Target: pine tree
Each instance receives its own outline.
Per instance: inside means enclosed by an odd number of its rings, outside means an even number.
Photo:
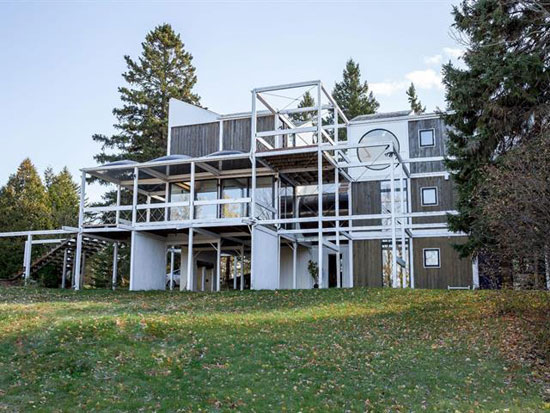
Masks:
[[[78,186],[73,180],[69,171],[65,166],[60,173],[56,175],[50,170],[46,170],[45,177],[47,191],[52,212],[52,220],[54,227],[59,228],[63,226],[78,226],[79,198],[79,190]]]
[[[298,105],[298,109],[299,108],[315,107],[315,101],[310,92],[306,91]],[[305,122],[311,120],[314,112],[302,112],[304,113],[299,113],[292,115],[292,119],[297,122]]]
[[[476,2],[464,2],[453,9],[454,27],[467,46],[463,59],[466,68],[457,67],[449,63],[443,67],[443,81],[446,88],[448,111],[444,118],[450,128],[448,151],[450,159],[447,163],[457,187],[458,197],[457,203],[458,215],[448,217],[451,230],[466,232],[470,235],[468,242],[458,249],[464,255],[477,252],[492,245],[492,240],[487,237],[488,232],[480,219],[482,212],[474,197],[483,179],[486,166],[495,163],[500,155],[538,135],[549,120],[548,111],[550,100],[550,29],[550,5],[537,1],[512,1],[487,0]]]
[[[416,90],[414,85],[411,81],[411,86],[407,89],[406,94],[412,111],[416,114],[421,114],[425,112],[426,111],[426,107],[422,105],[416,93]]]
[[[367,82],[362,83],[359,65],[352,60],[354,59],[349,59],[343,72],[343,80],[335,85],[332,95],[348,119],[351,119],[357,116],[362,115],[375,113],[379,107],[379,104],[369,89]]]
[[[124,57],[129,70],[122,75],[128,86],[119,87],[123,107],[113,109],[113,113],[117,119],[115,126],[118,132],[110,137],[96,133],[92,138],[102,145],[102,151],[93,158],[100,163],[104,163],[127,158],[139,161],[146,161],[166,154],[168,125],[168,105],[171,97],[199,106],[200,98],[192,90],[197,80],[192,62],[192,55],[185,50],[179,34],[176,34],[169,24],[163,24],[148,33],[142,45],[142,54],[136,62],[129,56]],[[107,153],[106,150],[114,150],[114,153]]]
[[[11,175],[7,183],[0,191],[0,231],[44,230],[52,228],[51,213],[47,192],[35,167],[29,159],[25,159],[20,165],[16,173]],[[23,266],[24,239],[19,238],[15,239],[0,239],[0,261],[2,265],[0,269],[0,277],[4,278],[12,276]],[[38,249],[34,248],[34,252],[38,253]]]

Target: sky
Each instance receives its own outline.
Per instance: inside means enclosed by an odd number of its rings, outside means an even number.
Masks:
[[[441,65],[460,56],[462,48],[452,34],[452,2],[444,1],[188,1],[0,1],[0,144],[0,185],[4,185],[23,159],[29,157],[41,173],[50,165],[57,172],[66,165],[78,181],[79,168],[97,165],[92,156],[102,149],[90,138],[94,133],[113,134],[112,109],[120,104],[117,88],[124,85],[121,75],[126,69],[123,55],[138,58],[145,34],[159,24],[168,23],[180,34],[187,50],[192,54],[198,80],[194,91],[201,96],[201,104],[218,113],[229,113],[250,110],[250,91],[256,87],[319,79],[331,89],[341,78],[346,60],[351,57],[360,64],[361,72],[380,104],[380,112],[408,109],[405,88],[413,81],[420,99],[429,111],[445,107],[444,92],[441,82]]]

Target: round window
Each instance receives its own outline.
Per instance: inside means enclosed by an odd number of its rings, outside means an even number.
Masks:
[[[366,133],[360,138],[359,143],[366,144],[370,146],[357,149],[357,155],[360,162],[373,164],[386,161],[386,157],[385,155],[390,147],[389,142],[393,141],[396,150],[400,151],[400,143],[396,136],[390,131],[383,129],[375,129]],[[390,165],[386,164],[387,165],[366,165],[366,168],[377,171],[387,169]]]

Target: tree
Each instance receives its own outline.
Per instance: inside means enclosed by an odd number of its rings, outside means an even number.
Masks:
[[[484,177],[475,194],[476,201],[480,206],[482,213],[481,219],[483,229],[488,230],[494,246],[492,254],[501,263],[513,263],[517,273],[536,275],[539,267],[545,267],[545,287],[550,290],[550,241],[548,237],[550,230],[550,151],[550,133],[546,132],[525,144],[515,148],[499,158],[496,164],[488,166],[484,171]],[[533,286],[541,285],[539,277],[534,276],[532,282]]]
[[[474,195],[482,181],[487,167],[494,164],[501,155],[539,135],[548,118],[550,73],[550,5],[539,1],[518,1],[485,0],[476,2],[465,1],[453,8],[454,27],[466,47],[463,59],[465,67],[461,68],[449,63],[443,67],[443,82],[446,87],[447,112],[443,117],[450,128],[447,165],[456,184],[458,194],[457,203],[458,215],[449,217],[450,229],[470,234],[468,242],[457,248],[464,256],[491,247],[492,242],[481,219],[483,211]]]
[[[412,111],[416,114],[421,114],[425,112],[426,111],[426,107],[422,105],[416,93],[416,90],[414,85],[411,81],[411,86],[407,89],[406,94]]]
[[[362,115],[375,113],[379,107],[379,104],[369,89],[367,82],[362,83],[359,65],[352,60],[354,59],[349,59],[343,72],[343,80],[335,85],[332,95],[348,119],[351,119],[357,116]]]
[[[171,97],[199,106],[200,97],[192,91],[197,80],[192,62],[192,55],[185,50],[179,34],[176,34],[169,24],[163,24],[148,33],[142,45],[142,54],[136,62],[129,56],[123,56],[129,69],[122,75],[128,86],[118,88],[123,103],[122,107],[113,109],[113,113],[117,119],[116,134],[110,137],[100,134],[93,135],[93,140],[102,144],[102,151],[93,158],[100,163],[105,163],[127,158],[139,161],[146,161],[166,154],[168,119],[168,105]],[[106,150],[114,150],[114,153],[107,153]]]
[[[47,229],[52,228],[51,208],[46,190],[36,169],[28,157],[20,165],[16,173],[11,175],[7,183],[0,191],[0,232]],[[0,239],[0,261],[2,265],[0,269],[0,277],[5,278],[13,275],[22,268],[24,250],[23,246],[25,240],[21,238],[15,239]],[[33,250],[38,253],[38,248]]]
[[[59,174],[55,175],[51,169],[46,169],[45,176],[46,186],[52,213],[52,220],[54,228],[59,228],[63,226],[78,226],[79,198],[79,187],[73,180],[69,171],[65,166]]]
[[[310,92],[306,91],[298,105],[298,109],[299,108],[315,107],[315,101]],[[311,120],[314,112],[304,112],[300,113],[292,114],[292,119],[297,122],[305,122]]]

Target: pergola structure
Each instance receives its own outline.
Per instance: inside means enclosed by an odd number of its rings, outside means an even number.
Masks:
[[[25,278],[29,278],[32,237],[38,235],[66,235],[74,238],[73,287],[80,290],[83,252],[87,247],[86,240],[99,239],[114,242],[116,254],[120,242],[131,243],[131,258],[130,289],[142,289],[134,281],[134,275],[141,265],[136,260],[143,250],[139,250],[139,234],[155,237],[165,246],[164,257],[169,256],[173,275],[175,253],[182,253],[181,289],[205,291],[205,264],[197,281],[195,264],[201,253],[216,251],[210,289],[219,292],[222,254],[235,256],[233,286],[237,289],[237,261],[240,269],[240,289],[244,286],[244,259],[249,254],[251,265],[251,288],[272,288],[260,281],[270,262],[280,260],[279,244],[284,243],[292,249],[292,286],[297,289],[297,252],[299,246],[316,247],[320,289],[325,287],[323,255],[326,250],[336,254],[337,287],[342,287],[342,247],[347,246],[347,266],[350,276],[346,286],[353,287],[353,239],[391,239],[392,260],[391,283],[393,287],[414,286],[414,269],[404,248],[416,228],[446,228],[446,224],[413,224],[412,219],[421,216],[443,216],[452,211],[423,212],[411,213],[410,196],[405,199],[404,188],[410,188],[409,164],[420,160],[403,159],[392,140],[352,144],[345,135],[350,122],[320,81],[312,81],[259,88],[252,90],[250,151],[245,153],[223,147],[223,123],[226,119],[220,118],[220,151],[200,157],[172,154],[146,162],[120,161],[105,165],[82,169],[80,207],[78,227],[46,232],[5,233],[0,236],[28,236],[25,258]],[[391,207],[389,213],[359,214],[353,212],[352,186],[359,175],[351,171],[389,164]],[[94,177],[114,185],[117,193],[116,203],[106,206],[85,206],[88,177]],[[301,216],[297,210],[297,191],[298,187],[313,187],[312,194],[318,196],[314,216]],[[292,106],[277,103],[288,91],[313,91],[315,106],[299,107],[296,99],[291,99]],[[259,118],[273,116],[275,127],[271,130],[258,130]],[[243,190],[229,189],[220,182],[245,181]],[[255,237],[269,243],[273,240],[276,250],[266,250],[253,241]],[[205,192],[202,186],[213,180],[218,180],[217,189]],[[366,154],[362,162],[350,154],[359,150]],[[335,208],[327,213],[328,198]],[[396,182],[399,186],[400,198],[396,200]],[[116,283],[116,266],[113,270],[113,287]],[[403,269],[404,277],[398,277],[399,268]],[[365,225],[369,221],[377,220],[377,224]],[[341,205],[344,200],[346,205],[343,215]],[[172,276],[168,286],[173,287]]]

